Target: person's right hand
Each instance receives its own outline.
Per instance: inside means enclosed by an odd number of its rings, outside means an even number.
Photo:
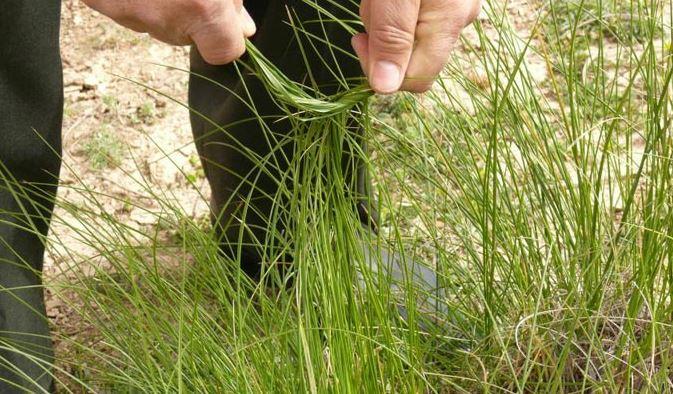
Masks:
[[[245,38],[253,35],[256,29],[254,21],[242,5],[242,0],[82,0],[90,7],[106,15],[122,25],[139,32],[149,33],[152,37],[173,45],[186,45],[195,44],[206,62],[217,65],[229,63],[239,58],[245,51]]]

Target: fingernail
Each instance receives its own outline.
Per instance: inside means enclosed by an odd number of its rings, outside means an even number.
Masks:
[[[392,93],[398,90],[401,84],[401,71],[399,66],[389,61],[379,61],[375,63],[371,79],[372,88],[376,91],[382,93]]]

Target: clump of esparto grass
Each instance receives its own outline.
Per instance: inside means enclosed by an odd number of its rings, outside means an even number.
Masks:
[[[168,243],[158,229],[135,229],[102,212],[97,193],[81,185],[86,204],[59,203],[78,219],[77,234],[105,263],[92,275],[80,275],[63,289],[76,292],[82,303],[76,304],[86,322],[99,328],[99,346],[79,346],[92,359],[79,384],[114,391],[177,392],[470,392],[671,391],[673,248],[671,96],[673,71],[670,1],[630,2],[639,6],[619,8],[638,29],[638,41],[604,33],[613,21],[603,11],[613,2],[596,0],[573,2],[571,13],[556,1],[545,2],[527,37],[516,31],[502,2],[487,1],[486,19],[476,25],[479,42],[465,42],[465,56],[454,60],[434,92],[421,99],[402,94],[385,120],[366,108],[369,94],[363,85],[331,98],[287,80],[253,48],[249,71],[255,71],[293,117],[292,143],[302,154],[290,165],[276,197],[280,203],[269,222],[271,237],[258,246],[268,252],[268,276],[287,254],[294,256],[293,284],[288,290],[272,291],[247,279],[236,262],[219,255],[213,234],[171,202],[170,193],[146,185],[147,193],[162,206],[154,214],[176,232]],[[442,279],[442,298],[449,306],[441,331],[429,330],[418,322],[424,312],[414,308],[415,288],[403,282],[403,294],[393,294],[385,275],[371,273],[363,262],[362,238],[433,266]],[[382,223],[378,236],[365,233],[351,207],[356,196],[348,194],[342,163],[344,147],[372,170]],[[373,155],[365,155],[357,138],[344,125],[360,122]],[[89,263],[90,258],[61,249],[62,259]],[[410,310],[405,322],[391,306],[402,301]],[[273,232],[277,222],[284,222],[285,233]],[[259,157],[260,166],[274,165]]]

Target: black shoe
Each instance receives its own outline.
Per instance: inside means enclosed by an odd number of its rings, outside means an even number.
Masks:
[[[454,317],[450,315],[447,300],[446,289],[442,288],[439,278],[435,270],[408,257],[390,251],[374,239],[362,241],[364,264],[358,264],[358,277],[361,287],[370,284],[377,286],[389,286],[395,299],[395,306],[401,319],[406,323],[410,322],[409,312],[406,303],[409,296],[414,297],[416,304],[414,318],[417,322],[417,327],[424,331],[440,333],[450,330]],[[365,268],[368,272],[362,272]]]

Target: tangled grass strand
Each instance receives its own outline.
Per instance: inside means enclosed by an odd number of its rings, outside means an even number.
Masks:
[[[304,115],[305,119],[313,120],[317,118],[326,118],[343,113],[364,102],[374,94],[367,83],[363,83],[352,88],[347,91],[328,96],[324,99],[316,98],[318,94],[314,90],[300,85],[289,78],[266,58],[249,40],[247,46],[250,62],[248,66],[258,77],[276,99],[284,105],[295,108]]]

